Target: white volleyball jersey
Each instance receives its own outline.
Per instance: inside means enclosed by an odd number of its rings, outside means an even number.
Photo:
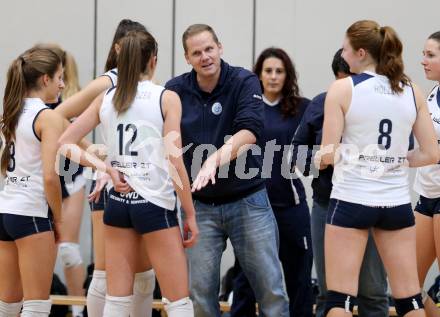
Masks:
[[[405,204],[410,202],[408,168],[405,164],[409,145],[409,138],[417,113],[413,90],[411,86],[403,86],[403,92],[398,94],[393,93],[387,77],[369,72],[350,77],[352,81],[352,100],[345,116],[345,123],[340,148],[340,159],[336,162],[332,181],[333,185],[331,197],[337,199],[369,206],[393,206]]]
[[[418,168],[414,184],[414,190],[421,195],[430,198],[440,198],[440,164],[434,164],[427,166]],[[440,144],[440,87],[438,84],[431,92],[427,98],[428,108],[433,122],[434,128],[436,132],[439,146]]]
[[[0,213],[4,213],[37,217],[48,217],[48,206],[44,189],[40,141],[36,134],[34,125],[37,117],[43,110],[49,109],[40,98],[26,98],[24,102],[24,107],[19,119],[15,134],[16,138],[9,149],[11,156],[6,174],[5,185],[3,189],[0,193]]]
[[[165,89],[161,86],[154,84],[150,81],[143,81],[138,83],[136,96],[129,109],[120,115],[116,112],[112,100],[116,89],[110,89],[105,96],[100,111],[100,119],[105,136],[104,138],[108,147],[108,159],[114,167],[126,175],[126,180],[133,189],[145,199],[161,207],[172,210],[175,208],[175,197],[174,190],[169,173],[168,162],[165,156],[163,137],[163,118],[161,106],[161,96]]]
[[[118,80],[117,73],[117,68],[114,68],[102,74],[101,76],[106,76],[110,79],[112,84],[111,88],[114,88],[117,84],[117,78]],[[101,144],[101,145],[106,143],[105,138],[105,133],[104,133],[101,125],[98,125],[95,129],[100,138],[99,144]],[[97,172],[95,171],[93,175],[93,179],[96,180],[97,176]],[[107,183],[111,184],[111,180]]]
[[[118,75],[117,68],[114,68],[110,70],[101,75],[102,76],[107,76],[111,80],[112,86],[111,88],[115,88],[117,84]],[[97,129],[99,136],[100,136],[103,143],[106,143],[105,136],[105,134],[101,126],[99,126],[95,129]]]

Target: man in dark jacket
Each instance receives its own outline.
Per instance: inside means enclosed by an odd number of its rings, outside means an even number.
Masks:
[[[230,66],[221,59],[222,47],[213,29],[207,25],[198,24],[189,26],[182,36],[186,61],[193,67],[192,71],[172,79],[166,84],[166,88],[174,91],[180,96],[182,103],[182,118],[181,125],[183,146],[185,147],[184,162],[193,182],[193,194],[200,233],[198,244],[187,252],[189,260],[190,280],[190,289],[196,317],[215,317],[220,316],[218,301],[220,266],[221,256],[226,246],[226,241],[228,237],[234,248],[235,255],[238,259],[253,288],[263,316],[288,316],[288,304],[278,254],[278,241],[276,223],[267,196],[264,181],[261,177],[262,160],[260,155],[262,130],[264,126],[264,107],[258,78],[251,72],[239,67]],[[260,145],[258,150],[254,145]]]

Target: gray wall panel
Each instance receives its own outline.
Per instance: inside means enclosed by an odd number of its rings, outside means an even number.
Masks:
[[[296,5],[295,1],[287,0],[265,1],[267,0],[256,0],[256,52],[255,61],[258,56],[265,48],[273,46],[279,47],[285,50],[294,61],[295,37],[295,21]]]
[[[98,1],[98,13],[97,54],[97,75],[103,71],[106,59],[117,25],[122,18],[129,18],[144,24],[157,40],[159,44],[158,65],[156,70],[155,79],[158,83],[163,84],[171,77],[171,49],[172,41],[171,37],[172,31],[172,0],[153,1],[133,0],[129,2],[120,0],[107,0],[103,1]]]
[[[181,39],[182,34],[189,25],[196,23],[206,23],[213,27],[216,32],[220,42],[223,44],[224,52],[223,58],[230,64],[250,68],[252,65],[252,0],[232,1],[234,0],[214,1],[190,0],[180,1],[176,0],[176,52],[175,56],[176,70],[176,75],[190,70],[190,67],[186,64]]]
[[[312,1],[296,1],[295,28],[297,29],[295,40],[295,51],[296,61],[301,78],[301,86],[306,96],[313,96],[327,88],[333,76],[330,69],[332,54],[341,46],[346,28],[355,21],[361,19],[374,19],[382,25],[389,25],[396,29],[404,45],[404,59],[407,73],[426,90],[433,85],[424,79],[423,69],[420,65],[421,53],[425,38],[435,30],[439,29],[437,14],[433,11],[425,8],[435,6],[436,1],[421,1],[425,4],[420,6],[420,2],[400,1],[385,1],[375,0],[359,3],[358,1],[340,0],[336,2],[320,1],[314,0]]]
[[[8,69],[10,62],[26,49],[39,42],[56,42],[72,53],[76,59],[78,64],[81,84],[87,83],[92,76],[93,68],[93,1],[85,0],[75,1],[75,6],[60,5],[60,1],[50,0],[31,2],[23,0],[3,1],[0,13],[0,37],[2,37],[0,67],[0,90],[3,97],[7,67]]]

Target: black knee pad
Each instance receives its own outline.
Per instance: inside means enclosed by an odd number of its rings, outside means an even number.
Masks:
[[[347,294],[341,293],[336,291],[328,290],[327,295],[327,297],[325,307],[324,316],[327,316],[328,312],[333,308],[341,308],[345,309],[346,312],[353,312],[353,308],[354,306],[353,302],[356,298],[357,297]]]
[[[413,310],[423,309],[424,307],[421,294],[420,293],[415,295],[407,298],[394,298],[395,306],[398,316],[403,316],[409,312]]]

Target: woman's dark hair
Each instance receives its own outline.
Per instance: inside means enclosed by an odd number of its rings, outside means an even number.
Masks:
[[[285,69],[286,75],[285,81],[281,92],[282,96],[281,102],[281,111],[284,117],[288,117],[293,116],[297,113],[297,108],[302,98],[301,98],[297,81],[297,76],[295,68],[293,62],[285,51],[279,48],[272,47],[266,49],[260,54],[254,67],[253,71],[256,75],[260,77],[263,70],[263,64],[266,59],[272,57],[277,58],[281,60],[283,64]],[[264,87],[262,87],[263,91],[264,94]]]
[[[348,75],[353,73],[350,72],[350,68],[346,61],[343,59],[342,54],[343,49],[341,47],[335,54],[332,61],[332,70],[335,76],[336,77],[337,77],[339,72],[340,73],[346,74]]]
[[[5,175],[8,167],[11,155],[9,150],[15,138],[16,128],[21,114],[23,110],[24,102],[27,93],[31,90],[39,90],[39,80],[43,75],[47,75],[52,79],[57,71],[63,65],[64,53],[61,49],[55,48],[45,48],[41,45],[37,45],[23,53],[12,62],[7,73],[7,79],[3,102],[3,114],[0,120],[0,128],[3,138],[1,146],[2,150],[1,159],[1,173]]]
[[[354,23],[346,30],[346,35],[353,49],[356,50],[363,49],[367,51],[377,63],[376,70],[377,73],[385,76],[389,79],[391,88],[393,92],[398,93],[403,92],[402,83],[408,85],[410,82],[409,78],[404,74],[404,66],[402,56],[403,45],[394,29],[388,26],[381,27],[377,22],[369,20],[362,20]]]
[[[129,31],[120,41],[120,50],[117,61],[118,69],[118,83],[113,99],[113,104],[119,115],[128,109],[136,96],[137,88],[140,76],[148,71],[148,62],[157,55],[158,46],[156,40],[150,33],[145,30],[140,31]]]
[[[105,66],[105,72],[117,67],[117,54],[115,49],[115,45],[130,31],[147,31],[144,25],[138,22],[127,19],[122,19],[119,23],[115,32],[111,46],[108,55]]]

